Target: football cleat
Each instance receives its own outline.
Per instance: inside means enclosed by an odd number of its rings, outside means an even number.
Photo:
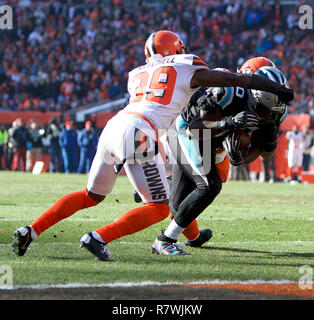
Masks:
[[[31,229],[32,230],[30,226],[25,226],[16,230],[13,234],[13,243],[10,245],[13,247],[12,250],[14,252],[19,256],[23,256],[26,252],[28,248],[32,241],[31,233]]]
[[[114,261],[114,260],[110,258],[110,253],[108,249],[105,244],[99,241],[94,238],[91,232],[86,234],[85,234],[81,237],[80,241],[81,245],[80,248],[84,247],[85,248],[97,257],[98,260],[103,261]]]
[[[152,252],[153,254],[170,255],[190,255],[189,253],[184,251],[182,246],[179,245],[175,243],[158,240],[158,237],[154,242],[152,246]]]
[[[137,203],[141,203],[142,201],[142,199],[139,194],[136,190],[134,190],[133,197],[134,197],[134,201]]]
[[[211,239],[212,235],[212,231],[209,229],[201,229],[199,235],[195,240],[187,240],[185,241],[185,245],[193,247],[200,247],[206,242]]]

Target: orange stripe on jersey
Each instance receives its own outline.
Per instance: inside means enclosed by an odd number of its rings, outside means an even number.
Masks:
[[[147,148],[146,143],[147,138],[144,132],[140,131],[140,147],[142,152],[147,152]]]
[[[208,67],[207,63],[202,60],[197,58],[193,58],[193,65],[203,65],[207,67]]]

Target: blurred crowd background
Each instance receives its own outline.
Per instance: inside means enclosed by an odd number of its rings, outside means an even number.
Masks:
[[[192,0],[37,0],[0,0],[0,5],[9,4],[13,9],[13,30],[0,30],[0,111],[20,111],[61,112],[76,111],[79,107],[92,106],[123,97],[128,99],[127,88],[128,71],[145,63],[144,44],[150,33],[165,28],[179,34],[192,53],[199,55],[211,68],[222,67],[235,72],[246,60],[255,56],[267,56],[283,71],[295,93],[295,99],[289,108],[289,114],[308,114],[314,116],[314,90],[312,73],[314,68],[313,43],[313,29],[301,29],[299,25],[300,14],[298,10],[300,6],[307,3],[311,5],[314,1],[273,1]],[[9,126],[0,125],[0,169],[31,171],[36,160],[40,160],[43,153],[49,154],[49,171],[54,172],[88,172],[96,149],[100,128],[94,128],[90,121],[79,124],[56,117],[47,126],[32,118],[27,124],[19,117]],[[313,133],[305,129],[306,133],[303,149],[307,164],[313,152]],[[248,179],[248,171],[243,172],[244,179]],[[265,169],[265,181],[269,170]]]
[[[0,33],[0,109],[17,110],[64,111],[90,104],[115,99],[126,95],[127,76],[129,71],[135,67],[144,63],[143,45],[150,32],[162,29],[168,29],[179,33],[192,52],[197,54],[207,62],[211,68],[222,67],[235,71],[247,59],[253,56],[268,56],[285,73],[291,86],[296,91],[296,98],[289,110],[292,113],[314,113],[313,98],[313,30],[301,30],[298,24],[300,16],[297,9],[307,1],[280,1],[282,5],[278,6],[279,1],[186,0],[153,0],[147,1],[131,0],[78,0],[40,1],[22,0],[4,1],[0,0],[0,4],[10,4],[14,9],[14,30]]]

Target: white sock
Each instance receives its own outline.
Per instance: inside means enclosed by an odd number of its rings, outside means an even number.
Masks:
[[[92,235],[93,237],[100,242],[105,244],[104,240],[103,240],[99,234],[94,231],[93,230]]]
[[[164,235],[169,238],[172,239],[177,240],[182,232],[186,229],[181,227],[173,220],[170,223],[166,230],[165,229]]]

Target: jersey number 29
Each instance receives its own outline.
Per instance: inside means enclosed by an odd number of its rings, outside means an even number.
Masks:
[[[139,102],[143,100],[154,102],[164,105],[169,104],[172,98],[173,93],[175,85],[177,74],[176,70],[172,67],[167,66],[158,68],[153,72],[150,82],[148,83],[150,74],[146,71],[136,74],[133,80],[132,87],[133,92],[133,97],[130,102],[133,103]]]

